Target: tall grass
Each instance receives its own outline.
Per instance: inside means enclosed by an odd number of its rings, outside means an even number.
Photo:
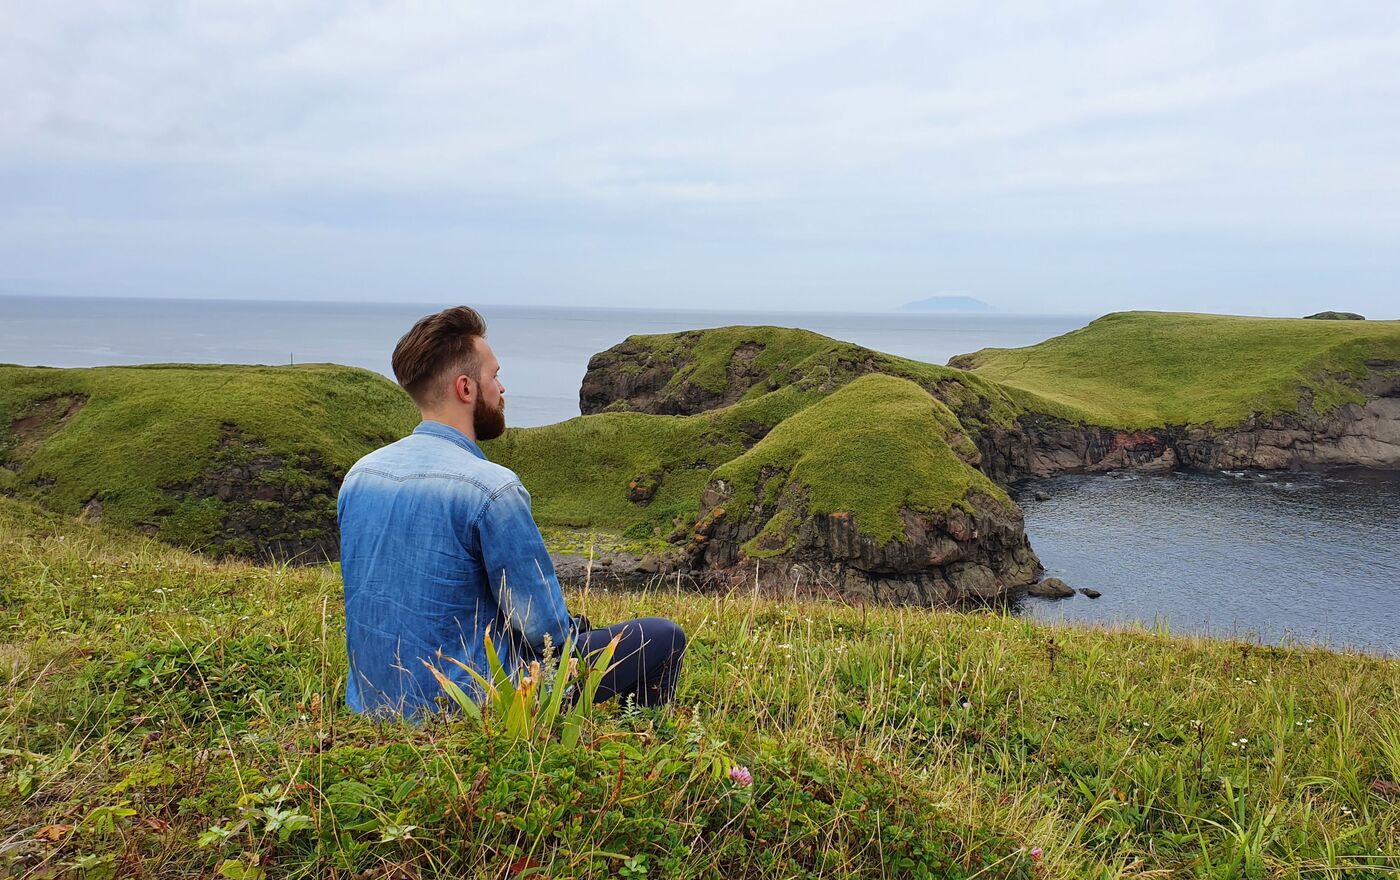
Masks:
[[[562,744],[563,712],[547,720],[552,736],[509,737],[489,702],[483,722],[449,711],[418,725],[370,722],[343,709],[345,665],[337,572],[222,564],[0,502],[0,871],[29,876],[772,877],[1390,877],[1400,864],[1400,662],[1357,654],[1259,646],[1146,632],[1054,628],[1011,617],[687,593],[662,584],[643,593],[613,591],[598,582],[570,602],[598,622],[659,613],[680,621],[691,638],[677,703],[664,711],[606,704],[580,725],[576,743]]]

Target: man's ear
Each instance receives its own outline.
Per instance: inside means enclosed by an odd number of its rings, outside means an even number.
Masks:
[[[458,374],[453,380],[452,391],[454,398],[463,404],[469,405],[473,403],[475,398],[476,389],[470,378],[464,374]]]

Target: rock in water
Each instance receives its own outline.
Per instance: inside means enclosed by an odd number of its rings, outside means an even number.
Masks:
[[[1077,592],[1091,599],[1097,599],[1102,595],[1099,591],[1089,588],[1080,588]]]
[[[1066,598],[1074,595],[1075,590],[1061,579],[1054,577],[1044,579],[1029,587],[1028,591],[1029,595],[1045,598]]]
[[[1042,502],[1051,500],[1051,496],[1048,492],[1042,491],[1037,491],[1034,495],[1035,500]]]

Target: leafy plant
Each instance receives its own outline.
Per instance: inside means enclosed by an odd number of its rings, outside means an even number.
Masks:
[[[581,666],[573,655],[573,638],[566,640],[560,660],[551,669],[537,661],[532,662],[517,682],[506,670],[489,631],[483,636],[489,677],[455,658],[445,658],[470,674],[484,694],[492,716],[502,722],[502,729],[508,740],[523,740],[529,743],[543,743],[550,733],[572,688],[573,699],[560,728],[559,739],[564,748],[574,748],[578,743],[583,724],[591,712],[594,698],[602,678],[610,668],[621,633]],[[425,664],[449,698],[464,714],[482,724],[488,723],[477,703],[459,685],[425,659]]]

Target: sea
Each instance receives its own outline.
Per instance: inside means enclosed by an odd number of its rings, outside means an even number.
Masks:
[[[1165,475],[1063,476],[1013,487],[1026,515],[1027,532],[1048,573],[1101,592],[1101,598],[1025,599],[1012,607],[1016,614],[1094,625],[1141,625],[1163,631],[1218,635],[1270,644],[1303,643],[1400,655],[1400,472],[1338,471],[1318,474],[1198,473]],[[331,362],[363,367],[388,375],[391,348],[416,319],[447,305],[0,296],[0,363],[77,367],[122,364],[195,362],[272,364]],[[632,335],[741,324],[770,324],[802,328],[932,364],[981,348],[1026,346],[1083,326],[1091,316],[975,314],[700,311],[480,305],[501,366],[510,423],[524,428],[578,417],[578,389],[590,357]]]

